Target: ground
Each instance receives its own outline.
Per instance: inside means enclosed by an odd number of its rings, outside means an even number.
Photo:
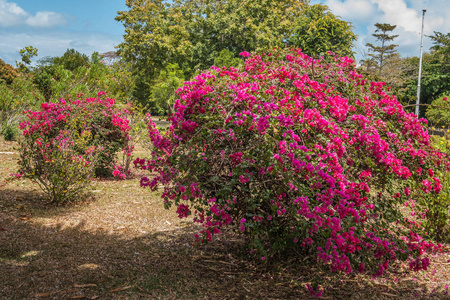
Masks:
[[[180,220],[173,209],[167,211],[163,208],[159,192],[153,192],[139,187],[139,174],[137,170],[133,178],[122,181],[106,180],[94,182],[91,199],[80,199],[79,203],[65,206],[51,206],[45,203],[45,198],[36,185],[26,180],[8,181],[9,174],[17,170],[18,153],[16,142],[6,142],[0,138],[0,299],[305,299],[312,298],[304,287],[318,276],[325,278],[324,299],[449,299],[446,286],[450,284],[450,256],[446,254],[432,256],[430,269],[417,273],[402,272],[375,279],[367,275],[349,276],[342,274],[321,274],[307,256],[303,259],[285,258],[265,265],[249,261],[243,248],[244,240],[230,233],[199,249],[193,246],[194,234],[200,230],[189,220]],[[134,155],[145,156],[149,152],[140,146]]]

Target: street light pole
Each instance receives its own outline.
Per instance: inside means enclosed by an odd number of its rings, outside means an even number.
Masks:
[[[424,18],[426,10],[424,9],[423,8],[422,22],[421,39],[420,52],[419,71],[418,80],[417,93],[416,106],[415,113],[417,117],[418,119],[419,117],[419,110],[420,98],[421,78],[422,66],[423,46],[423,40],[424,22]]]

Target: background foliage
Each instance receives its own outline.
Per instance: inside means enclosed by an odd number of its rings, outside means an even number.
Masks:
[[[312,56],[322,54],[330,51],[340,56],[346,56],[353,57],[353,51],[352,46],[358,37],[352,32],[353,27],[350,23],[342,20],[331,12],[327,6],[319,4],[305,7],[302,14],[294,25],[293,35],[289,38],[289,45],[301,48],[304,53]]]

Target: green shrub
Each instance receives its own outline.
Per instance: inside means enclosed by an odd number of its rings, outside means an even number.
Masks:
[[[4,133],[5,127],[9,124],[12,126],[18,126],[23,116],[23,110],[35,109],[45,100],[37,89],[34,88],[30,75],[22,75],[17,77],[9,84],[0,81],[0,132]]]
[[[442,186],[442,190],[438,195],[432,194],[421,195],[423,197],[417,197],[417,204],[421,206],[424,213],[420,218],[422,222],[423,235],[427,236],[440,242],[450,242],[450,167],[449,159],[450,155],[450,141],[445,138],[434,136],[433,139],[433,144],[444,156],[444,162],[441,168],[437,169],[435,176],[439,178]],[[413,201],[407,205],[415,205],[415,201]]]
[[[433,100],[430,105],[427,109],[425,114],[427,118],[432,124],[436,126],[441,127],[441,126],[446,127],[450,126],[450,102],[449,98],[450,93],[446,93],[437,99]]]
[[[5,126],[2,133],[6,141],[12,141],[16,139],[17,134],[17,130],[15,126],[10,124],[9,124]]]

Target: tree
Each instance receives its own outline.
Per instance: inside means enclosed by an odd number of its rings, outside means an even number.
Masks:
[[[200,0],[176,0],[169,2],[158,0],[127,0],[128,11],[120,11],[115,19],[123,23],[125,29],[124,42],[117,46],[119,55],[133,64],[137,78],[136,86],[140,88],[134,93],[142,101],[148,101],[150,95],[148,91],[153,81],[168,64],[177,64],[183,71],[188,78],[198,69],[209,68],[224,49],[228,49],[236,58],[240,52],[258,50],[266,51],[275,47],[282,47],[291,35],[293,26],[301,14],[308,1],[286,0],[240,0],[212,0],[208,1]]]
[[[417,57],[407,58],[401,57],[399,53],[395,53],[384,61],[385,62],[383,74],[374,76],[375,80],[386,82],[390,89],[390,93],[396,96],[399,101],[404,104],[407,104],[411,101],[416,99],[416,95],[409,95],[409,91],[414,84],[412,83],[417,81],[419,61]]]
[[[8,127],[12,128],[16,128],[21,118],[21,113],[25,110],[31,109],[39,105],[44,101],[43,97],[33,84],[30,74],[24,74],[21,76],[17,76],[12,80],[10,84],[0,79],[0,131],[4,133],[4,132]]]
[[[102,63],[106,64],[106,65],[110,66],[119,61],[120,61],[120,56],[114,51],[110,51],[100,54],[100,55],[102,59]]]
[[[431,104],[433,100],[440,98],[444,95],[450,94],[450,33],[445,34],[435,31],[433,36],[429,36],[432,40],[434,45],[431,47],[431,51],[428,53],[424,53],[423,58],[422,71],[423,69],[421,84],[421,99],[420,116],[424,116],[428,104]],[[404,98],[409,100],[415,104],[417,89],[419,58],[414,56],[409,63],[414,66],[414,77],[408,81],[404,94]]]
[[[428,36],[431,38],[434,45],[431,48],[431,50],[444,56],[447,61],[447,63],[450,59],[447,55],[450,55],[450,33],[444,34],[443,33],[434,31],[434,36]],[[450,66],[447,65],[447,67],[450,67]]]
[[[181,12],[177,12],[172,5],[166,3],[160,0],[152,0],[148,1],[140,0],[127,0],[126,3],[130,11],[119,11],[116,20],[122,22],[125,28],[124,42],[118,45],[118,55],[122,56],[125,60],[133,63],[135,67],[136,72],[147,78],[147,80],[155,78],[168,62],[177,63],[181,64],[189,58],[190,54],[191,43],[188,40],[189,33],[186,27],[188,20],[186,20]]]
[[[50,101],[51,98],[53,93],[52,89],[55,73],[55,69],[53,65],[41,65],[33,70],[33,81],[34,85],[38,88],[44,97],[46,101]]]
[[[227,49],[236,55],[244,51],[268,51],[276,47],[284,47],[292,32],[297,19],[301,17],[309,1],[283,0],[237,0],[227,1],[223,0],[205,1],[198,0],[194,1],[185,1],[178,1],[180,6],[188,6],[194,19],[191,23],[190,40],[192,44],[192,62],[191,66],[194,70],[199,69],[205,69],[210,67],[223,49]]]
[[[384,23],[376,23],[375,25],[376,29],[374,34],[372,34],[376,39],[377,41],[381,42],[381,46],[376,46],[370,43],[365,44],[369,47],[369,55],[371,58],[367,61],[364,62],[368,67],[369,70],[374,65],[378,71],[378,75],[382,75],[383,69],[385,66],[387,60],[392,57],[396,54],[395,48],[399,45],[391,44],[386,44],[395,39],[399,35],[389,35],[389,32],[393,31],[397,26]]]
[[[0,58],[0,83],[4,82],[7,84],[11,84],[13,81],[17,76],[17,72],[14,68],[14,67],[6,63],[2,60]]]
[[[238,67],[243,61],[239,58],[234,55],[231,51],[227,49],[223,49],[219,54],[219,56],[214,59],[214,65],[218,67],[224,67],[224,66],[228,68],[233,66],[234,67]]]
[[[122,60],[118,60],[108,67],[109,71],[108,90],[110,94],[118,99],[120,99],[123,103],[132,102],[135,100],[132,96],[132,92],[135,88],[135,75],[134,77],[131,64]]]
[[[66,70],[74,71],[75,70],[79,67],[86,66],[89,64],[89,57],[86,55],[79,52],[72,48],[73,49],[67,49],[63,56],[59,57],[55,57],[53,60],[53,64],[55,65],[59,65],[63,66]]]
[[[352,46],[357,37],[352,31],[353,27],[350,22],[343,21],[332,13],[327,6],[318,4],[304,8],[302,15],[296,23],[292,35],[289,40],[289,45],[301,48],[304,53],[314,56],[330,51],[335,53],[340,56],[353,56]]]
[[[42,58],[38,60],[37,59],[36,67],[38,68],[44,66],[49,66],[54,64],[54,57],[48,56],[46,56]]]
[[[156,115],[165,115],[172,112],[171,107],[173,106],[174,100],[176,96],[176,90],[181,87],[185,80],[183,71],[179,67],[177,64],[168,64],[166,68],[162,70],[157,78],[154,82],[151,88],[150,93],[151,93],[150,104],[152,112]]]
[[[21,56],[21,61],[19,62],[16,61],[16,64],[19,70],[26,72],[28,72],[29,71],[27,65],[28,67],[31,63],[31,58],[38,55],[38,49],[31,46],[26,46],[26,47],[20,50],[19,52]]]
[[[195,0],[176,0],[171,3],[159,0],[144,1],[140,0],[127,0],[128,11],[120,11],[116,19],[124,24],[125,29],[124,42],[118,45],[118,54],[122,56],[127,60],[132,61],[147,69],[149,74],[156,75],[168,63],[178,63],[184,70],[189,66],[194,72],[196,68],[207,68],[213,64],[214,58],[218,56],[223,49],[227,49],[236,55],[243,51],[264,50],[282,46],[290,35],[296,19],[300,17],[307,1],[284,0],[280,1],[270,0],[247,0],[237,1],[213,0],[209,1]]]
[[[431,48],[431,61],[427,63],[426,68],[424,68],[424,76],[422,85],[424,86],[425,91],[428,95],[430,102],[445,93],[450,91],[450,33],[445,34],[435,31],[433,36],[428,36],[432,39],[433,45]]]

